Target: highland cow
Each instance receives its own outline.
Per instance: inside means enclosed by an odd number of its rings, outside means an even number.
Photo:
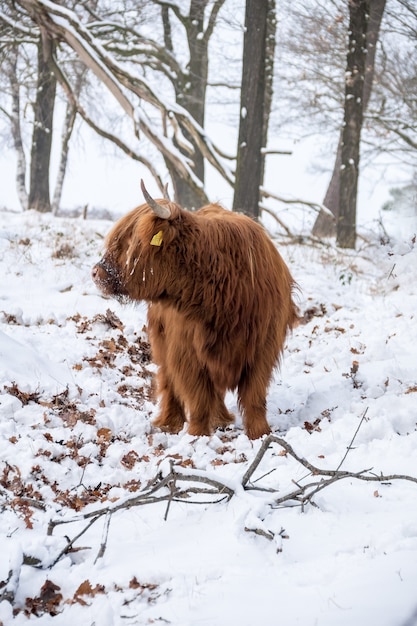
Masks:
[[[193,212],[186,211],[166,198],[155,201],[141,182],[146,202],[119,220],[106,237],[104,258],[93,268],[92,275],[96,284],[104,294],[135,301],[145,300],[148,304],[148,330],[153,358],[158,367],[157,382],[161,403],[159,415],[153,423],[158,427],[173,434],[179,432],[188,419],[188,432],[192,435],[210,435],[215,428],[228,426],[235,418],[226,408],[224,398],[227,390],[236,390],[246,435],[253,440],[271,432],[266,417],[266,394],[274,368],[279,364],[287,332],[295,323],[297,315],[292,296],[294,282],[285,263],[263,228],[249,217],[226,210],[217,204],[211,204]]]

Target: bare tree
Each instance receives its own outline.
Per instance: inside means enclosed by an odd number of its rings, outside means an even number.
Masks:
[[[107,52],[101,42],[93,32],[93,27],[80,19],[77,14],[55,3],[38,0],[18,0],[20,4],[35,23],[49,35],[60,47],[65,44],[74,50],[80,59],[109,91],[132,121],[135,135],[145,136],[157,149],[169,165],[176,170],[176,174],[185,180],[200,201],[206,201],[203,181],[196,175],[192,158],[193,148],[185,135],[191,138],[202,154],[225,179],[232,184],[233,178],[227,167],[222,164],[218,151],[208,139],[204,130],[187,110],[175,103],[166,100],[160,90],[154,89],[146,79],[131,71],[128,65],[120,63],[112,54]],[[56,77],[79,114],[94,127],[95,125],[76,96],[74,89],[59,60],[59,54],[53,57],[53,67]],[[161,114],[166,122],[165,135],[150,122],[150,115]],[[104,21],[100,24],[94,24],[94,29],[109,27],[108,23]],[[177,146],[183,147],[189,156],[184,156]],[[161,49],[153,42],[147,41],[148,45]],[[103,131],[103,136],[110,137],[110,133]],[[115,140],[122,147],[124,142]],[[113,30],[118,26],[110,25]]]
[[[61,135],[61,144],[60,157],[52,204],[52,210],[55,215],[58,211],[61,203],[63,188],[68,162],[70,141],[74,128],[77,115],[77,110],[72,101],[67,101],[63,125]],[[82,88],[83,82],[86,72],[86,68],[81,64],[75,62],[73,71],[74,79],[74,93],[78,98]]]
[[[417,85],[417,72],[415,56],[415,48],[417,41],[417,4],[408,0],[398,0],[395,4],[389,4],[386,13],[387,18],[385,30],[382,34],[382,70],[378,76],[373,93],[373,97],[366,113],[365,122],[368,127],[372,128],[383,147],[403,162],[415,168],[417,143],[417,104],[415,96]]]
[[[349,0],[349,38],[346,70],[344,120],[342,139],[340,176],[339,211],[337,222],[337,242],[339,246],[346,248],[354,248],[356,239],[356,210],[360,152],[360,140],[362,127],[364,106],[364,91],[366,56],[366,38],[369,16],[370,0]]]
[[[18,53],[19,47],[17,45],[8,47],[7,59],[4,62],[4,67],[11,99],[11,107],[10,112],[3,108],[1,109],[10,122],[10,126],[13,143],[17,158],[16,179],[16,185],[19,202],[25,211],[28,207],[28,196],[26,188],[26,157],[22,139],[21,122],[21,104],[19,82],[17,78]]]
[[[192,118],[203,129],[205,124],[206,97],[209,63],[208,48],[221,8],[226,0],[191,0],[188,9],[183,5],[162,0],[153,0],[147,3],[148,13],[141,14],[143,21],[160,17],[161,30],[157,19],[153,38],[141,35],[142,25],[139,19],[132,19],[127,24],[115,19],[109,24],[104,11],[95,12],[95,22],[90,30],[114,56],[119,62],[134,64],[153,83],[157,82],[166,93],[172,93],[172,97]],[[198,206],[207,201],[204,190],[205,170],[205,157],[198,143],[180,119],[177,120],[178,128],[173,137],[170,134],[172,120],[167,119],[167,112],[162,112],[162,123],[165,135],[171,138],[174,145],[181,155],[192,164],[194,174],[201,184],[200,189],[191,184],[173,162],[164,155],[164,159],[172,180],[176,197],[182,205],[189,208]]]
[[[28,208],[43,212],[51,212],[49,176],[52,140],[54,105],[55,107],[56,80],[51,67],[51,60],[53,53],[54,42],[44,30],[38,44],[38,76],[34,109],[34,125],[33,129],[30,166],[30,189],[28,201]]]
[[[34,84],[33,75],[36,82],[36,70],[32,63],[32,51],[37,49],[39,38],[39,31],[30,28],[30,23],[19,14],[12,2],[3,2],[0,12],[0,30],[1,34],[0,53],[2,103],[0,110],[9,126],[9,131],[17,158],[16,177],[16,183],[17,193],[22,209],[26,210],[29,205],[29,200],[27,186],[27,158],[24,143],[24,130],[22,126],[22,118],[27,108],[27,94],[31,92]],[[22,82],[26,85],[25,90],[22,89]]]
[[[336,234],[336,225],[339,214],[340,182],[342,159],[342,139],[343,129],[342,129],[336,153],[335,163],[330,181],[322,204],[333,213],[334,219],[328,214],[321,210],[313,227],[313,234],[320,237],[333,236]],[[386,0],[371,0],[366,42],[366,47],[367,51],[365,65],[365,76],[363,88],[363,111],[366,111],[371,95],[375,72],[375,58],[382,19],[384,12]]]
[[[233,203],[233,209],[243,211],[257,219],[259,215],[260,188],[262,183],[264,167],[264,158],[262,152],[267,135],[267,128],[271,98],[271,80],[273,60],[272,56],[268,58],[268,73],[267,68],[267,48],[271,53],[270,46],[271,24],[275,24],[275,2],[266,1],[260,3],[256,0],[246,0],[245,25],[242,74],[240,117],[237,157],[235,193]],[[268,30],[268,16],[270,26]]]
[[[274,69],[274,62],[276,43],[276,29],[277,25],[276,6],[275,0],[268,0],[267,24],[266,28],[265,47],[265,90],[263,116],[262,147],[262,161],[261,186],[264,182],[265,166],[266,159],[270,118],[272,109],[273,99]]]
[[[209,63],[208,48],[218,14],[225,0],[215,0],[210,9],[208,0],[191,0],[188,14],[181,13],[179,6],[173,3],[154,0],[161,5],[161,12],[164,30],[164,41],[166,50],[174,57],[174,50],[171,32],[171,16],[174,15],[184,29],[189,53],[189,58],[184,71],[178,63],[173,85],[177,102],[187,110],[196,122],[204,129],[205,122],[206,94],[208,79],[208,67]],[[168,159],[167,163],[178,200],[184,206],[190,208],[199,206],[203,198],[188,183],[185,179],[178,174],[176,169]],[[204,162],[204,156],[199,147],[187,129],[183,128],[184,137],[192,147],[192,155],[194,171],[199,180],[204,184],[205,177]],[[177,147],[186,156],[190,156],[190,150],[186,143]],[[204,14],[209,8],[208,17]]]
[[[16,180],[18,197],[23,210],[30,208],[43,212],[56,211],[60,201],[68,154],[69,141],[73,127],[75,116],[66,115],[64,124],[60,166],[56,183],[53,204],[50,198],[50,188],[51,150],[53,137],[56,96],[56,79],[52,71],[55,44],[44,30],[41,36],[39,29],[35,28],[27,16],[11,2],[5,2],[0,13],[0,25],[2,32],[2,54],[1,62],[6,80],[4,94],[10,98],[10,107],[5,104],[0,109],[9,122],[10,132],[17,157],[17,169]],[[25,149],[24,136],[30,135],[30,148]],[[24,131],[23,126],[30,127],[30,133]]]

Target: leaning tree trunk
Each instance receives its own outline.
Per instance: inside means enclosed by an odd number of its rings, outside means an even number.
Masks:
[[[100,45],[72,10],[67,9],[56,2],[43,2],[43,0],[17,0],[36,24],[53,38],[68,44],[85,64],[105,86],[133,122],[133,129],[136,137],[141,132],[181,174],[188,181],[188,185],[196,191],[196,196],[201,199],[197,204],[207,201],[203,182],[196,177],[192,169],[191,159],[181,158],[177,148],[173,148],[173,141],[164,137],[149,123],[145,115],[137,115],[137,110],[129,95],[148,103],[156,110],[165,115],[178,141],[182,145],[180,129],[188,132],[207,160],[221,175],[227,181],[232,185],[233,177],[220,161],[218,152],[212,145],[204,130],[182,106],[173,107],[161,100],[153,89],[150,89],[148,83],[136,74],[131,74],[126,66],[121,66],[107,49]],[[211,8],[207,27],[203,34],[203,38],[206,44],[210,37],[219,11],[225,0],[194,0],[201,10],[208,4]],[[52,55],[52,64],[57,77],[66,94],[77,106],[78,113],[82,114],[82,108],[77,102],[72,90],[59,65]],[[177,2],[159,2],[175,13],[180,21],[187,23],[188,17],[184,16]],[[176,75],[177,71],[181,74],[178,63],[173,63]],[[164,64],[156,63],[157,68],[166,71]],[[123,142],[113,137],[114,142],[121,147]],[[112,137],[109,133],[102,131],[102,136]],[[169,76],[173,78],[173,73],[168,71]],[[148,65],[155,66],[152,60]],[[199,32],[197,39],[201,40]],[[91,120],[90,125],[94,127]]]
[[[369,10],[370,0],[349,0],[349,38],[346,69],[344,121],[342,140],[340,178],[339,211],[336,227],[338,246],[345,248],[354,248],[356,240],[356,213],[360,150],[360,138],[363,120],[364,102],[363,103],[366,54],[366,36],[369,17]]]
[[[56,79],[50,67],[49,59],[52,53],[53,41],[48,35],[43,32],[38,46],[38,76],[36,96],[34,107],[34,125],[32,139],[30,173],[30,187],[28,207],[41,212],[51,212],[51,207],[49,185],[49,176],[53,125],[53,117],[56,88]]]
[[[335,236],[336,232],[336,223],[339,213],[340,175],[341,167],[342,133],[341,131],[336,154],[335,163],[329,185],[322,204],[329,209],[333,214],[333,218],[323,211],[320,212],[313,227],[313,235],[320,237],[326,237]],[[375,58],[381,23],[385,7],[386,0],[371,0],[367,36],[367,50],[365,76],[363,95],[363,107],[365,112],[371,95],[374,76],[375,64]]]
[[[263,170],[262,145],[264,125],[265,85],[265,64],[268,9],[268,2],[256,0],[246,0],[245,24],[241,92],[240,120],[238,144],[236,174],[236,183],[232,210],[245,212],[256,219],[259,217],[259,201]]]

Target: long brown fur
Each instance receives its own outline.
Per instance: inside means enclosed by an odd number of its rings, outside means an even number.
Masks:
[[[166,200],[157,200],[158,205],[170,207],[171,215],[169,219],[158,218],[146,204],[139,206],[116,223],[107,237],[104,258],[93,270],[93,278],[103,292],[117,297],[148,301],[148,329],[154,360],[158,366],[157,382],[161,401],[161,409],[155,425],[169,432],[179,432],[188,418],[188,432],[193,435],[209,435],[216,427],[229,425],[234,419],[223,402],[226,391],[237,389],[239,405],[248,437],[255,439],[270,432],[266,417],[266,395],[274,367],[279,364],[287,332],[294,326],[297,316],[292,296],[294,282],[285,263],[262,227],[248,217],[225,210],[219,204],[212,204],[191,213]],[[151,245],[152,236],[162,230],[162,245]]]

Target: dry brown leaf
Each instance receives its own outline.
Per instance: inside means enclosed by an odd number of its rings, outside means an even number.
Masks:
[[[134,466],[139,460],[139,456],[136,451],[132,450],[131,451],[124,455],[121,460],[121,464],[126,468],[131,470]]]
[[[105,315],[105,319],[109,325],[122,331],[124,330],[124,325],[115,313],[109,309],[108,308]]]
[[[109,442],[110,442],[112,437],[112,433],[111,429],[107,428],[99,428],[97,432],[97,438],[102,441]]]

